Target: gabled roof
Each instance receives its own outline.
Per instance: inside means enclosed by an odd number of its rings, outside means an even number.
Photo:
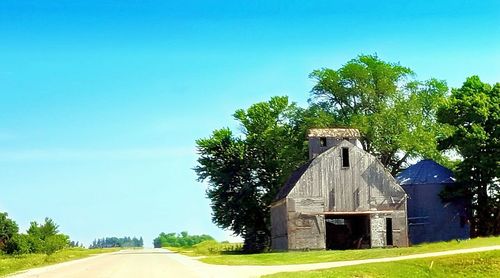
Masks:
[[[293,172],[292,173],[287,181],[281,189],[280,189],[275,198],[274,201],[278,201],[286,197],[294,187],[304,173],[306,172],[313,160],[311,160],[306,163]]]
[[[396,178],[400,185],[419,184],[435,184],[450,183],[454,183],[453,172],[447,168],[443,166],[432,160],[423,160],[409,167],[405,170],[398,174]]]

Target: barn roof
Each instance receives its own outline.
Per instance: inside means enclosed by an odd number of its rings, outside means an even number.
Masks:
[[[453,172],[447,168],[443,166],[432,160],[423,160],[409,167],[397,175],[396,179],[401,185],[418,184],[433,184],[450,183],[454,183]]]
[[[277,194],[274,200],[274,201],[278,201],[286,197],[290,192],[301,177],[306,171],[309,167],[313,160],[311,160],[304,164],[292,173],[289,178],[286,182],[281,188]]]
[[[310,129],[308,135],[308,137],[325,137],[344,138],[359,138],[360,134],[359,130],[350,128],[319,128],[315,129]]]

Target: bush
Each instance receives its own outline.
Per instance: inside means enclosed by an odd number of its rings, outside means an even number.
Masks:
[[[27,254],[31,252],[31,246],[29,238],[29,236],[25,234],[16,234],[8,241],[5,247],[5,252],[8,254]]]
[[[223,243],[220,243],[214,240],[207,240],[209,241],[204,241],[193,246],[193,252],[197,254],[204,255],[214,255],[226,253],[239,252],[242,250],[242,246],[244,246],[240,243],[231,243],[227,242]]]
[[[57,251],[62,249],[68,246],[69,244],[69,240],[68,236],[61,234],[57,234],[48,237],[45,239],[44,244],[43,252],[46,254],[50,255]]]

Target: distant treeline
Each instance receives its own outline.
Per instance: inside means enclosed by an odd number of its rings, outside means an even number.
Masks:
[[[89,249],[100,248],[124,247],[143,247],[143,239],[141,236],[138,240],[136,237],[131,238],[131,237],[116,238],[118,237],[105,237],[107,238],[95,239],[93,242],[89,247]]]
[[[211,240],[215,239],[209,235],[201,234],[203,235],[188,235],[188,232],[184,231],[179,234],[173,233],[167,233],[169,234],[162,233],[156,238],[154,239],[153,244],[155,248],[168,247],[190,247],[204,241]]]

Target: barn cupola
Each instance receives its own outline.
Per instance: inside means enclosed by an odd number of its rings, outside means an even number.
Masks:
[[[309,148],[309,159],[313,159],[323,152],[327,150],[340,144],[344,140],[348,141],[355,145],[357,144],[357,140],[360,138],[360,134],[359,130],[355,129],[343,128],[319,128],[317,129],[310,129],[308,134]]]

